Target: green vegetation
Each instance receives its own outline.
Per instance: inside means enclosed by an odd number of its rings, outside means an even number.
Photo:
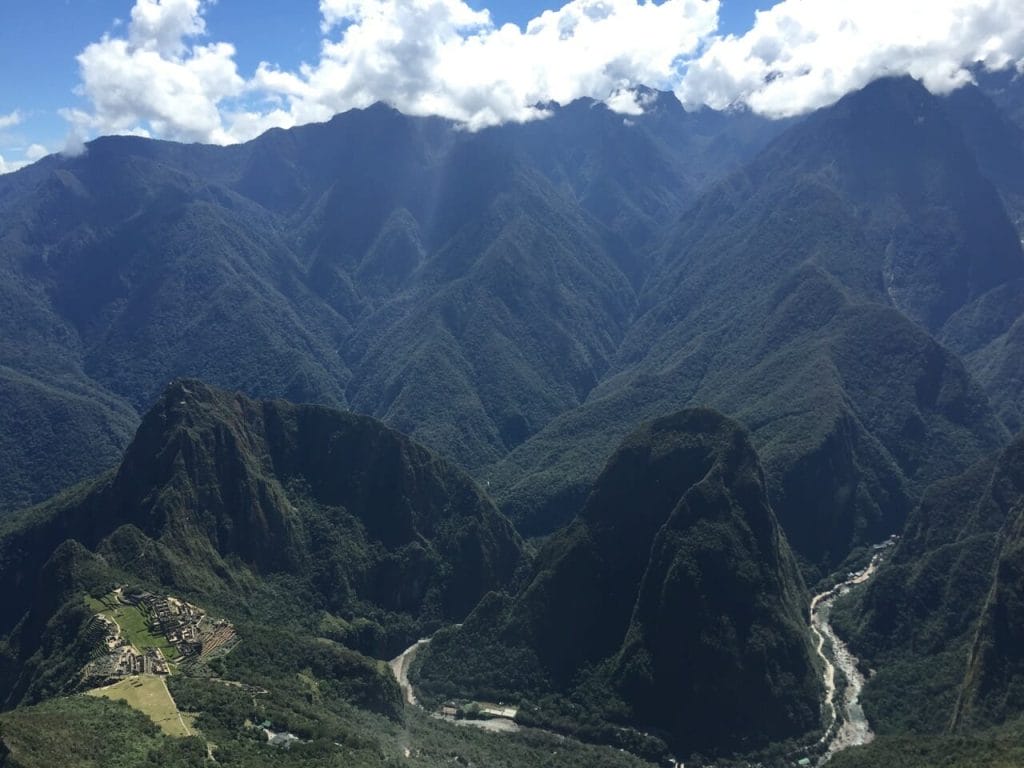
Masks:
[[[878,671],[865,690],[863,700],[866,713],[880,735],[943,733],[955,722],[958,729],[1001,722],[1017,710],[1008,694],[1022,677],[1014,665],[1015,649],[988,641],[991,614],[1013,615],[995,607],[1000,598],[1015,594],[1013,568],[1008,564],[1024,535],[1017,527],[1024,486],[1020,480],[1024,459],[1024,441],[1018,438],[1010,447],[959,476],[935,485],[910,517],[900,544],[867,590],[838,603],[833,615],[837,630],[846,637],[866,665]],[[994,635],[1007,638],[1017,631],[1004,626]]]
[[[881,765],[887,768],[1016,768],[1024,763],[1024,730],[1019,722],[1013,722],[1001,728],[960,735],[923,735],[882,736],[870,745],[851,749],[836,756],[829,764],[835,768],[876,768]]]
[[[140,676],[127,678],[117,683],[90,691],[89,695],[124,701],[130,706],[148,716],[166,735],[183,737],[190,736],[192,732],[179,712],[163,678],[152,676]]]
[[[757,456],[739,426],[710,410],[691,410],[647,424],[626,440],[600,476],[580,517],[544,544],[527,585],[513,598],[489,594],[459,628],[439,632],[419,654],[412,668],[421,696],[432,703],[455,696],[521,702],[518,720],[622,747],[656,760],[666,756],[668,743],[676,754],[752,752],[771,742],[804,735],[819,728],[817,675],[804,617],[808,596],[767,500]]]
[[[542,765],[554,768],[652,768],[650,764],[608,748],[593,747],[535,732],[516,734],[494,734],[448,724],[412,711],[401,724],[345,707],[323,717],[333,723],[322,738],[293,744],[289,749],[271,748],[260,730],[233,719],[235,714],[229,699],[220,700],[220,688],[230,697],[230,687],[207,682],[202,701],[213,713],[201,717],[202,735],[193,738],[164,737],[148,718],[121,703],[86,696],[54,701],[0,715],[0,737],[11,753],[5,758],[0,750],[0,764],[6,768],[52,768],[57,765],[73,768],[197,768],[208,765],[207,748],[211,750],[219,765],[240,768],[393,768],[413,762],[426,768],[446,768],[452,765],[484,765],[501,768]],[[251,697],[237,697],[237,715],[252,711]],[[249,698],[247,709],[240,702]]]
[[[741,172],[704,193],[666,235],[638,300],[641,308],[622,341],[616,367],[579,408],[564,413],[488,472],[498,500],[526,534],[546,533],[584,506],[587,488],[617,444],[639,423],[694,404],[713,407],[747,426],[763,463],[773,506],[793,548],[806,564],[809,583],[831,573],[852,547],[896,533],[928,484],[959,472],[1007,442],[1008,434],[962,360],[934,340],[944,322],[965,303],[1024,276],[1020,242],[1001,202],[938,101],[912,80],[881,81],[790,129]]]
[[[10,752],[5,758],[0,752],[0,765],[11,768],[52,768],[59,765],[77,768],[197,768],[206,765],[207,747],[200,738],[171,738],[164,736],[150,718],[122,702],[96,697],[80,696],[53,700],[38,706],[0,714],[0,738]]]
[[[543,126],[508,125],[481,135],[459,131],[443,121],[407,117],[383,106],[350,112],[327,124],[305,126],[228,150],[117,138],[101,138],[90,153],[0,181],[1,362],[32,383],[8,385],[0,365],[0,401],[11,418],[0,438],[0,510],[35,502],[115,463],[141,414],[173,377],[189,375],[257,396],[347,406],[378,416],[470,468],[498,459],[561,411],[576,406],[610,366],[633,306],[652,243],[705,185],[749,158],[784,126],[752,115],[691,114],[666,97],[656,121],[627,127],[618,114],[583,103],[567,107]]]
[[[427,701],[465,695],[520,703],[520,720],[659,759],[670,751],[741,752],[769,764],[818,723],[816,674],[806,645],[804,580],[817,583],[864,546],[907,525],[901,548],[867,591],[835,606],[834,621],[875,674],[863,697],[879,742],[836,759],[838,764],[1009,764],[1019,757],[1014,719],[1024,708],[1024,540],[1019,445],[988,461],[1024,422],[1024,259],[1013,220],[1024,221],[1024,151],[1018,83],[935,98],[911,80],[885,80],[797,123],[768,123],[748,114],[689,113],[658,93],[632,125],[590,101],[555,109],[551,119],[470,134],[379,106],[228,149],[118,138],[98,140],[80,157],[55,157],[0,182],[0,591],[0,765],[204,765],[313,765],[404,765],[408,748],[423,765],[639,765],[628,755],[537,735],[483,735],[406,712],[382,662],[415,639],[442,629],[415,665]],[[169,684],[203,738],[166,738],[144,717],[118,702],[72,696],[98,641],[93,611],[110,612],[136,646],[166,646],[138,612],[103,600],[123,582],[174,592],[232,618],[244,640],[231,654]],[[488,492],[432,453],[369,419],[317,406],[255,401],[175,378],[184,374],[292,401],[348,406],[383,419],[477,474]],[[750,437],[703,411],[689,411],[687,430],[664,415],[706,403],[744,425]],[[285,751],[267,746],[256,724],[266,722],[303,740]],[[490,492],[525,534],[547,537],[534,564]],[[32,509],[8,513],[103,471],[100,477]],[[660,424],[616,449],[643,421]]]
[[[244,641],[239,649],[196,674],[222,674],[241,662],[240,674],[270,682],[281,668],[294,676],[308,669],[354,704],[395,717],[400,694],[382,662],[413,640],[465,615],[485,591],[508,584],[524,558],[516,532],[465,475],[377,422],[324,408],[252,401],[190,381],[174,384],[144,420],[117,473],[8,520],[0,531],[0,584],[13,593],[0,610],[0,697],[14,705],[77,689],[82,668],[98,649],[98,611],[117,621],[128,641],[140,649],[157,647],[173,658],[167,639],[151,632],[143,610],[119,603],[110,592],[115,585],[136,584],[189,598],[234,621]],[[40,570],[24,570],[27,556],[46,564]]]
[[[4,414],[3,428],[0,432],[0,513],[38,503],[74,484],[102,473],[116,464],[128,443],[137,423],[137,415],[130,405],[83,376],[49,374],[41,371],[20,371],[7,367],[9,357],[0,364],[0,413]],[[4,328],[6,344],[23,339],[26,329],[22,324],[19,330]],[[0,291],[4,301],[8,301],[10,286],[5,285]],[[25,297],[11,300],[21,304]]]

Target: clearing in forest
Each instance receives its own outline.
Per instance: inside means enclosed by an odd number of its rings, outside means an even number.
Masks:
[[[166,735],[183,737],[192,735],[192,731],[179,711],[163,679],[155,676],[137,676],[124,679],[115,684],[89,691],[88,695],[105,697],[114,700],[121,700],[150,717],[163,731]]]

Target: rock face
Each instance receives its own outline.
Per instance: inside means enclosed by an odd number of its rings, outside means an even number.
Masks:
[[[522,542],[512,526],[467,476],[410,440],[370,418],[321,407],[257,401],[191,380],[172,383],[142,422],[117,471],[38,508],[9,517],[0,531],[0,588],[11,597],[0,610],[0,638],[16,638],[18,647],[0,642],[0,662],[15,679],[24,660],[38,650],[48,623],[66,600],[101,585],[128,578],[197,596],[240,616],[259,617],[275,602],[301,626],[303,614],[338,616],[341,624],[359,618],[376,633],[375,639],[346,638],[361,650],[385,656],[421,631],[463,618],[485,592],[507,585],[522,559]]]
[[[315,575],[326,602],[341,604],[348,596],[368,601],[388,609],[417,614],[433,600],[441,618],[456,619],[471,610],[481,595],[508,582],[521,556],[518,535],[469,478],[420,446],[370,418],[323,407],[255,401],[189,380],[172,386],[144,420],[108,492],[121,509],[116,521],[137,526],[146,536],[192,556],[222,560],[236,559],[262,575],[280,572]]]
[[[818,694],[804,617],[805,589],[766,496],[762,469],[746,435],[735,423],[712,411],[695,409],[652,422],[629,437],[610,460],[594,486],[583,511],[566,530],[555,535],[539,554],[530,583],[512,600],[486,599],[460,630],[439,636],[424,653],[420,683],[444,696],[462,686],[465,693],[537,698],[556,691],[607,720],[661,733],[680,749],[727,749],[801,734],[818,725]],[[487,659],[515,659],[516,672],[487,666]]]

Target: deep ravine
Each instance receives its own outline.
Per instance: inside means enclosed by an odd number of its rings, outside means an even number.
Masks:
[[[816,640],[816,650],[823,663],[824,706],[828,723],[825,733],[812,747],[802,749],[792,755],[819,753],[817,767],[823,766],[837,753],[850,747],[869,744],[875,736],[861,706],[860,696],[866,681],[858,666],[859,661],[835,632],[830,621],[831,610],[837,598],[856,586],[863,585],[871,580],[895,543],[894,538],[878,546],[869,564],[860,571],[850,573],[844,581],[814,596],[810,604],[810,628]],[[408,675],[411,666],[419,650],[431,640],[422,638],[388,663],[401,689],[406,703],[421,708]],[[496,731],[516,731],[514,721],[500,719],[496,721],[464,721],[459,724],[470,724]],[[836,671],[846,679],[841,702],[836,702]]]

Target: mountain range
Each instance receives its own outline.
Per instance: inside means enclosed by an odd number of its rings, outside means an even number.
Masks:
[[[869,674],[862,701],[877,743],[838,755],[835,765],[922,764],[943,748],[961,764],[1012,765],[1024,711],[1021,431],[1024,423],[1024,94],[1018,77],[978,73],[975,83],[940,98],[910,78],[885,78],[803,118],[771,121],[743,110],[686,112],[672,94],[644,91],[645,114],[624,116],[590,99],[553,107],[547,119],[472,132],[443,119],[406,116],[382,104],[225,148],[110,136],[0,178],[0,585],[0,740],[0,765],[45,765],[54,745],[32,741],[40,723],[64,720],[81,733],[132,717],[114,704],[72,698],[96,646],[93,602],[128,584],[181,596],[233,621],[243,642],[208,675],[172,675],[169,692],[210,740],[168,745],[149,732],[148,761],[168,765],[203,764],[216,742],[219,763],[257,766],[267,758],[238,725],[263,720],[299,736],[291,757],[378,766],[408,758],[413,741],[440,766],[448,743],[486,764],[524,764],[561,740],[538,733],[496,743],[411,716],[383,662],[432,633],[411,671],[427,705],[469,698],[518,702],[520,723],[615,747],[566,746],[565,764],[629,764],[681,755],[780,761],[824,728],[820,659],[807,625],[810,594],[828,587],[892,534],[903,536],[870,584],[837,600],[833,622]]]

